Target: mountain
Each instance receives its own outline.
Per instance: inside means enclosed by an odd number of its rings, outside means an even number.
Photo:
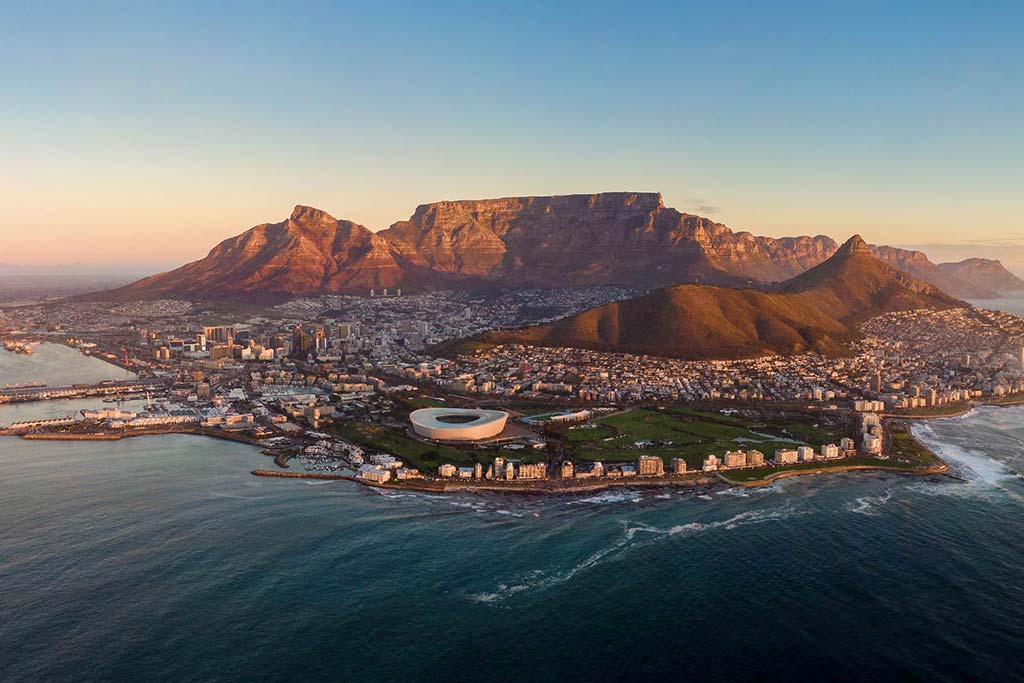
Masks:
[[[206,257],[169,272],[152,276],[104,294],[116,299],[176,297],[181,298],[267,298],[327,292],[366,291],[371,288],[393,287],[408,284],[433,287],[444,285],[445,275],[428,272],[405,262],[392,251],[385,240],[365,227],[346,220],[338,220],[320,210],[299,205],[287,220],[278,223],[258,225],[237,236],[225,240],[212,249]]]
[[[440,202],[419,206],[409,220],[396,223],[380,234],[411,262],[436,271],[471,276],[515,286],[620,284],[634,286],[661,286],[685,281],[738,283],[784,279],[815,265],[836,250],[835,241],[825,236],[775,239],[732,230],[708,219],[666,208],[660,193],[616,192],[597,194]]]
[[[881,260],[902,271],[924,280],[957,297],[970,298],[999,298],[1002,289],[993,287],[972,278],[966,270],[961,274],[941,267],[930,261],[923,252],[884,246],[871,246],[872,252]]]
[[[297,206],[288,220],[258,225],[218,245],[203,259],[98,296],[110,298],[276,298],[321,293],[366,293],[370,288],[405,287],[407,291],[448,288],[614,285],[654,288],[685,282],[761,288],[792,277],[827,260],[839,247],[827,236],[774,238],[734,231],[710,219],[665,207],[660,193],[616,192],[596,194],[435,202],[419,206],[410,218],[377,233],[310,207]],[[934,265],[923,253],[883,246],[872,248],[880,259],[958,296],[984,298],[998,295],[979,282]]]
[[[999,260],[980,258],[969,258],[962,261],[938,264],[938,268],[945,273],[962,281],[969,281],[989,290],[999,293],[1004,293],[1018,291],[1024,291],[1024,281],[1006,269]],[[980,296],[972,298],[995,298]]]
[[[812,351],[832,355],[844,352],[846,343],[858,337],[856,324],[885,312],[923,308],[938,309],[967,306],[932,285],[900,271],[877,259],[861,237],[855,235],[827,260],[796,277],[773,286],[769,291],[700,285],[676,285],[657,290],[635,299],[612,303],[544,325],[517,330],[489,332],[470,340],[474,343],[495,344],[517,343],[544,346],[571,347],[692,359],[727,359]]]

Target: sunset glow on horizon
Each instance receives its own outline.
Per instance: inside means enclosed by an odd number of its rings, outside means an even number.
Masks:
[[[408,217],[418,204],[443,200],[630,190],[663,192],[666,205],[762,235],[826,234],[840,241],[856,232],[872,243],[917,246],[943,259],[979,255],[1024,268],[1022,91],[1019,31],[1024,9],[1011,3],[973,7],[944,3],[757,6],[740,2],[715,5],[519,4],[498,11],[467,2],[435,5],[316,3],[298,12],[274,3],[227,3],[214,7],[154,7],[115,3],[10,7],[0,52],[2,100],[0,199],[5,264],[147,264],[167,268],[202,257],[219,241],[260,223],[285,220],[295,204],[307,204],[378,231]]]

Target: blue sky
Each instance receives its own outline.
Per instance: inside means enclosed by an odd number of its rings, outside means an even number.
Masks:
[[[0,204],[5,262],[177,263],[200,257],[217,241],[260,222],[282,220],[296,203],[310,204],[378,230],[409,215],[418,203],[446,199],[622,190],[660,190],[670,206],[711,216],[733,227],[771,235],[822,233],[841,239],[856,231],[872,242],[918,245],[952,256],[979,252],[1024,264],[1024,52],[1019,45],[1024,3],[599,3],[174,3],[6,3],[0,28]]]

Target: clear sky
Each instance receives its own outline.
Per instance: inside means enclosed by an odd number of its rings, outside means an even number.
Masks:
[[[296,203],[310,204],[377,230],[410,215],[417,204],[444,199],[627,190],[662,191],[667,204],[765,235],[825,233],[841,240],[856,230],[871,242],[924,246],[942,257],[979,252],[1024,265],[1024,3],[1018,2],[630,2],[290,3],[4,2],[0,34],[0,263],[65,262],[172,265],[201,257],[219,240],[259,223],[284,219]]]

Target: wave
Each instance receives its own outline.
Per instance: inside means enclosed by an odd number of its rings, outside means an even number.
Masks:
[[[856,498],[854,501],[846,504],[846,508],[849,512],[871,516],[881,516],[879,508],[887,504],[892,499],[892,490],[888,490],[880,496],[864,496]]]
[[[609,491],[590,496],[583,498],[577,498],[567,501],[567,505],[582,505],[586,504],[593,505],[601,505],[614,504],[624,502],[638,502],[637,493],[631,490],[623,491]]]
[[[491,605],[501,605],[514,596],[528,592],[540,592],[568,582],[581,573],[602,564],[622,558],[634,549],[646,546],[669,538],[693,536],[716,530],[732,530],[746,526],[782,520],[810,514],[787,505],[776,509],[741,512],[723,520],[707,522],[689,522],[666,528],[644,525],[630,526],[624,522],[622,537],[614,543],[596,551],[568,569],[560,571],[534,570],[511,581],[501,583],[493,590],[468,595],[468,600]]]

